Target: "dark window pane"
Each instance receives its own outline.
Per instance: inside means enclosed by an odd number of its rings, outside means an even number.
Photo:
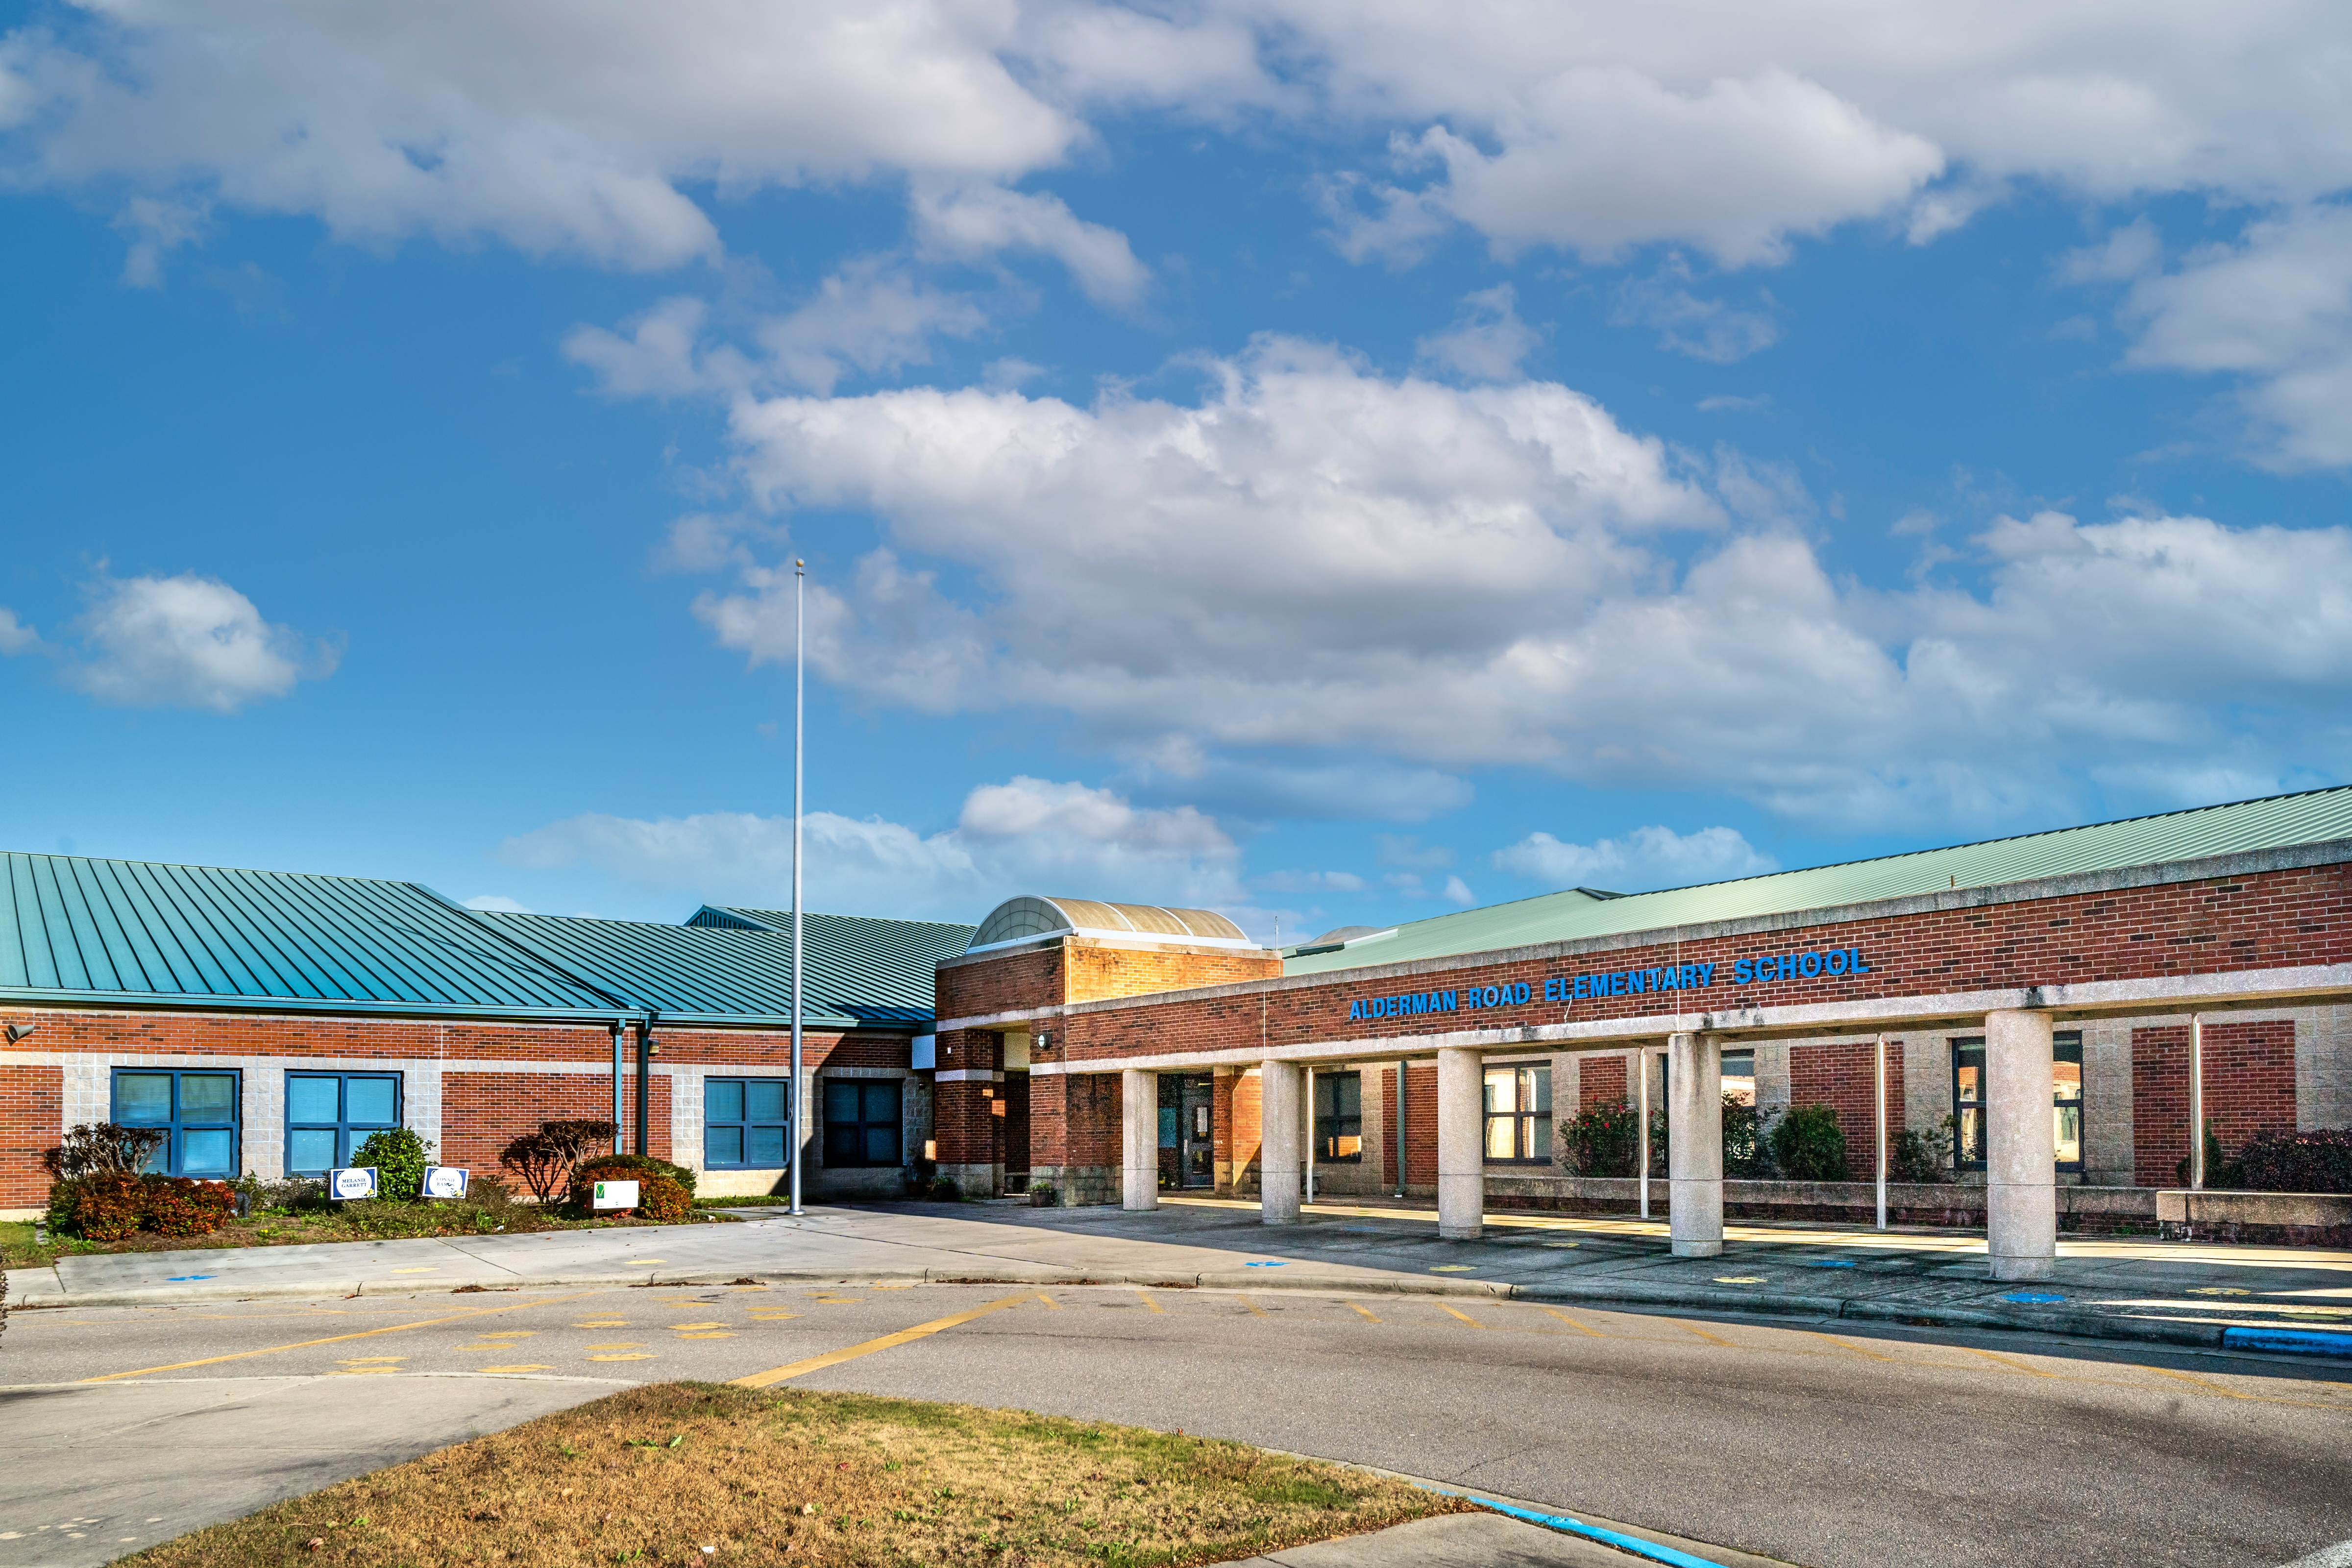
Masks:
[[[706,1128],[706,1163],[714,1165],[739,1165],[744,1163],[744,1131],[740,1125],[714,1124]]]
[[[346,1100],[345,1120],[350,1123],[361,1125],[391,1126],[397,1122],[395,1079],[384,1077],[353,1077],[346,1080],[345,1097]]]
[[[787,1083],[782,1079],[750,1080],[742,1086],[745,1097],[745,1119],[756,1121],[782,1121],[788,1117]]]
[[[863,1086],[863,1120],[868,1122],[896,1122],[899,1115],[899,1084],[894,1080],[871,1081]]]
[[[294,1122],[336,1122],[340,1120],[339,1080],[331,1077],[289,1078],[287,1087],[289,1120]]]
[[[226,1121],[234,1119],[236,1109],[236,1079],[228,1075],[187,1073],[181,1076],[180,1091],[180,1117],[184,1121]]]
[[[1523,1100],[1521,1109],[1547,1113],[1550,1110],[1551,1070],[1548,1065],[1528,1069],[1531,1081],[1527,1096]]]
[[[1552,1150],[1552,1123],[1549,1116],[1540,1116],[1528,1119],[1529,1130],[1528,1158],[1540,1161],[1550,1159]]]
[[[853,1080],[827,1080],[824,1089],[824,1116],[828,1123],[856,1122],[858,1119],[858,1085]]]
[[[775,1125],[760,1125],[750,1128],[748,1164],[762,1167],[780,1167],[784,1164],[787,1138],[786,1128]]]
[[[706,1079],[706,1121],[716,1122],[735,1122],[744,1120],[744,1085],[740,1080],[720,1079]]]
[[[112,1120],[120,1123],[137,1124],[165,1123],[171,1120],[172,1094],[172,1077],[168,1074],[120,1073],[115,1077]]]
[[[894,1125],[869,1125],[865,1130],[865,1160],[871,1165],[895,1165],[898,1163],[898,1128]]]
[[[854,1124],[829,1122],[825,1128],[824,1145],[824,1163],[834,1166],[849,1166],[856,1164],[860,1141],[858,1128]]]

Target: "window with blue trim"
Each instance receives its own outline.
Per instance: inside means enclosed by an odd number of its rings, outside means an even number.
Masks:
[[[353,1151],[373,1131],[401,1127],[402,1078],[400,1074],[289,1071],[286,1083],[287,1131],[285,1170],[288,1175],[322,1175],[331,1168],[350,1165]]]
[[[116,1068],[112,1074],[110,1120],[121,1124],[167,1129],[170,1136],[150,1159],[147,1170],[158,1174],[234,1180],[239,1173],[239,1073]]]
[[[781,1169],[786,1165],[789,1131],[789,1082],[783,1079],[732,1079],[710,1078],[705,1079],[705,1169]]]

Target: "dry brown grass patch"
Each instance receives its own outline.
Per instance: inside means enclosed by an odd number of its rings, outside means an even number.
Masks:
[[[1218,1563],[1470,1506],[1394,1481],[1227,1442],[1011,1411],[830,1393],[759,1393],[721,1385],[669,1383],[628,1391],[193,1533],[125,1560],[140,1568],[240,1568],[477,1564],[824,1564],[865,1568],[1109,1564],[1123,1568]]]

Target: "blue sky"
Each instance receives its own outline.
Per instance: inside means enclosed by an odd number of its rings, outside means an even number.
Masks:
[[[2343,782],[2352,664],[2352,207],[2351,23],[2328,6],[1925,5],[1858,25],[1845,6],[957,4],[275,11],[207,0],[185,6],[13,6],[0,49],[0,201],[5,204],[0,826],[5,847],[409,878],[499,907],[677,920],[700,900],[782,904],[790,795],[790,561],[810,562],[810,905],[966,920],[1019,890],[1215,905],[1265,936],[1390,921],[1570,886],[1654,888]]]

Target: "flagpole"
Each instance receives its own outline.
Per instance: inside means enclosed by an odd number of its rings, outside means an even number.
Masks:
[[[803,961],[802,842],[804,731],[804,560],[795,560],[795,721],[792,868],[793,949],[791,1011],[791,1124],[793,1142],[789,1159],[790,1214],[798,1215],[803,1213],[802,1170],[804,1139],[803,1056]]]

